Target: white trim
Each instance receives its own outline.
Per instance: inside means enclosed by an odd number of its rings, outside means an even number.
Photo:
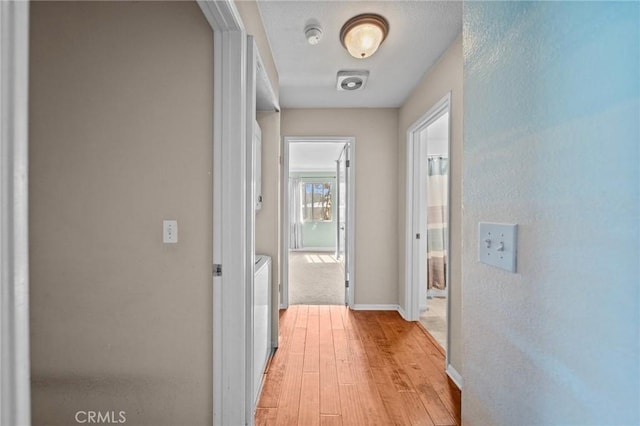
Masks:
[[[420,283],[425,281],[420,278],[421,273],[416,270],[425,264],[416,259],[417,254],[414,246],[417,222],[422,223],[416,220],[421,210],[416,205],[414,198],[414,183],[416,176],[416,162],[415,147],[418,140],[420,131],[442,116],[445,112],[449,112],[448,152],[451,152],[452,129],[451,124],[451,92],[449,92],[407,129],[406,186],[405,259],[405,280],[403,284],[405,289],[405,309],[409,320],[414,321],[419,320],[420,312]],[[450,353],[451,329],[449,325],[449,319],[451,308],[451,286],[449,281],[446,288],[447,308],[447,343],[445,365],[447,370],[455,371],[450,363]],[[447,248],[446,276],[450,278],[451,252],[451,242]],[[447,191],[449,201],[451,192],[451,179],[448,179],[448,186]],[[447,229],[449,243],[451,240],[451,225]],[[424,244],[426,239],[421,239],[420,244]],[[461,384],[462,377],[458,375]],[[451,213],[449,208],[449,222]],[[451,174],[451,162],[449,169]]]
[[[289,249],[289,251],[294,252],[334,252],[336,251],[336,247],[302,247],[304,248],[293,249]]]
[[[355,219],[355,186],[356,164],[355,145],[356,139],[352,137],[306,137],[284,136],[283,141],[283,160],[281,181],[282,217],[282,229],[280,249],[281,255],[281,267],[282,287],[280,305],[280,309],[287,309],[289,305],[288,300],[288,272],[289,234],[288,217],[289,213],[288,176],[290,172],[289,165],[289,144],[294,143],[344,143],[349,145],[350,153],[348,173],[348,187],[349,196],[347,209],[348,213],[348,249],[349,253],[348,258],[349,265],[344,265],[348,270],[350,284],[346,304],[352,307],[354,303],[354,290],[356,281],[355,266],[355,230],[356,226]]]
[[[415,173],[420,172],[415,163],[415,145],[421,130],[426,127],[438,118],[446,111],[450,111],[451,91],[444,96],[434,106],[409,127],[406,134],[407,140],[406,153],[406,205],[405,212],[406,216],[405,227],[405,293],[405,309],[410,320],[415,321],[419,320],[420,312],[420,292],[419,279],[414,268],[423,264],[415,259],[416,253],[414,248],[415,234],[419,231],[415,229],[416,216],[420,210],[416,204],[413,196],[414,190],[413,185],[416,178]],[[425,244],[427,239],[422,238],[420,243]],[[447,268],[450,267],[450,261],[447,261]],[[451,132],[449,132],[449,145],[451,138]],[[448,269],[446,276],[450,276]]]
[[[399,304],[354,304],[351,308],[353,310],[381,311],[399,311]]]
[[[448,364],[446,368],[446,373],[449,377],[456,385],[461,391],[463,388],[463,378],[451,364]]]
[[[402,307],[403,306],[397,305],[397,310],[398,312],[405,321],[409,321],[407,315],[405,311]]]
[[[440,289],[434,289],[436,288],[427,291],[427,298],[440,297],[447,297],[448,293],[448,292],[445,288],[444,290]]]
[[[246,411],[245,424],[254,425],[255,411],[258,397],[254,399],[253,395],[254,383],[254,328],[254,302],[255,280],[255,206],[256,198],[255,194],[257,181],[254,171],[256,154],[254,140],[256,133],[256,83],[258,56],[254,39],[249,34],[246,38],[247,53],[246,58],[246,101],[245,105],[246,111],[245,123],[246,127],[245,181],[241,183],[246,189],[245,213],[246,217],[245,234],[246,241],[245,256],[247,260],[246,269],[246,311],[245,315],[246,323],[245,345],[246,379]]]
[[[232,31],[244,31],[245,29],[238,10],[237,9],[233,0],[197,0],[197,2],[213,31],[225,32]]]
[[[214,106],[213,127],[214,131],[213,150],[213,264],[222,264],[222,276],[213,278],[213,425],[253,424],[248,386],[247,360],[250,354],[248,344],[247,288],[251,285],[253,265],[249,251],[251,221],[247,205],[251,191],[247,191],[247,164],[251,150],[247,151],[247,124],[247,103],[248,99],[247,90],[247,39],[242,21],[233,0],[198,0],[198,4],[213,30],[214,46]]]
[[[29,288],[28,231],[28,74],[29,32],[29,2],[7,1],[0,3],[0,380],[0,426],[30,424]]]

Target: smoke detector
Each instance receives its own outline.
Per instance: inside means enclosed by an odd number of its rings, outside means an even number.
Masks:
[[[337,74],[337,83],[336,87],[338,91],[352,91],[359,90],[363,89],[365,85],[369,75],[369,71],[339,71]]]
[[[321,28],[319,25],[311,24],[305,28],[305,35],[307,42],[311,45],[317,45],[320,41],[322,37],[323,33]]]

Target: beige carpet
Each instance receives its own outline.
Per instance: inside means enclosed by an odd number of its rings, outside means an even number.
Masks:
[[[344,273],[342,263],[336,259],[333,253],[311,252],[293,252],[289,253],[289,275],[288,279],[289,293],[289,304],[294,305],[302,304],[323,305],[337,305],[344,304]]]
[[[427,304],[428,310],[422,313],[420,317],[420,321],[421,323],[441,346],[446,350],[447,344],[447,333],[446,310],[446,298],[442,297],[434,297],[427,300]]]

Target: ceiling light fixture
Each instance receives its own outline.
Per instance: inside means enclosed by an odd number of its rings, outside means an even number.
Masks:
[[[388,33],[389,27],[387,20],[382,16],[375,14],[362,14],[354,17],[347,21],[343,26],[340,33],[340,39],[343,45],[352,56],[359,59],[364,59],[374,54],[385,39]]]

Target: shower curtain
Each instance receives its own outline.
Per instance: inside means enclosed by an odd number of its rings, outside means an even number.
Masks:
[[[447,285],[446,268],[446,250],[448,246],[447,235],[448,221],[448,175],[449,159],[441,157],[428,157],[427,197],[427,265],[428,275],[427,290],[445,290]]]
[[[289,249],[299,249],[303,247],[302,223],[301,200],[301,187],[299,178],[291,177],[289,179],[289,224],[290,228]]]

